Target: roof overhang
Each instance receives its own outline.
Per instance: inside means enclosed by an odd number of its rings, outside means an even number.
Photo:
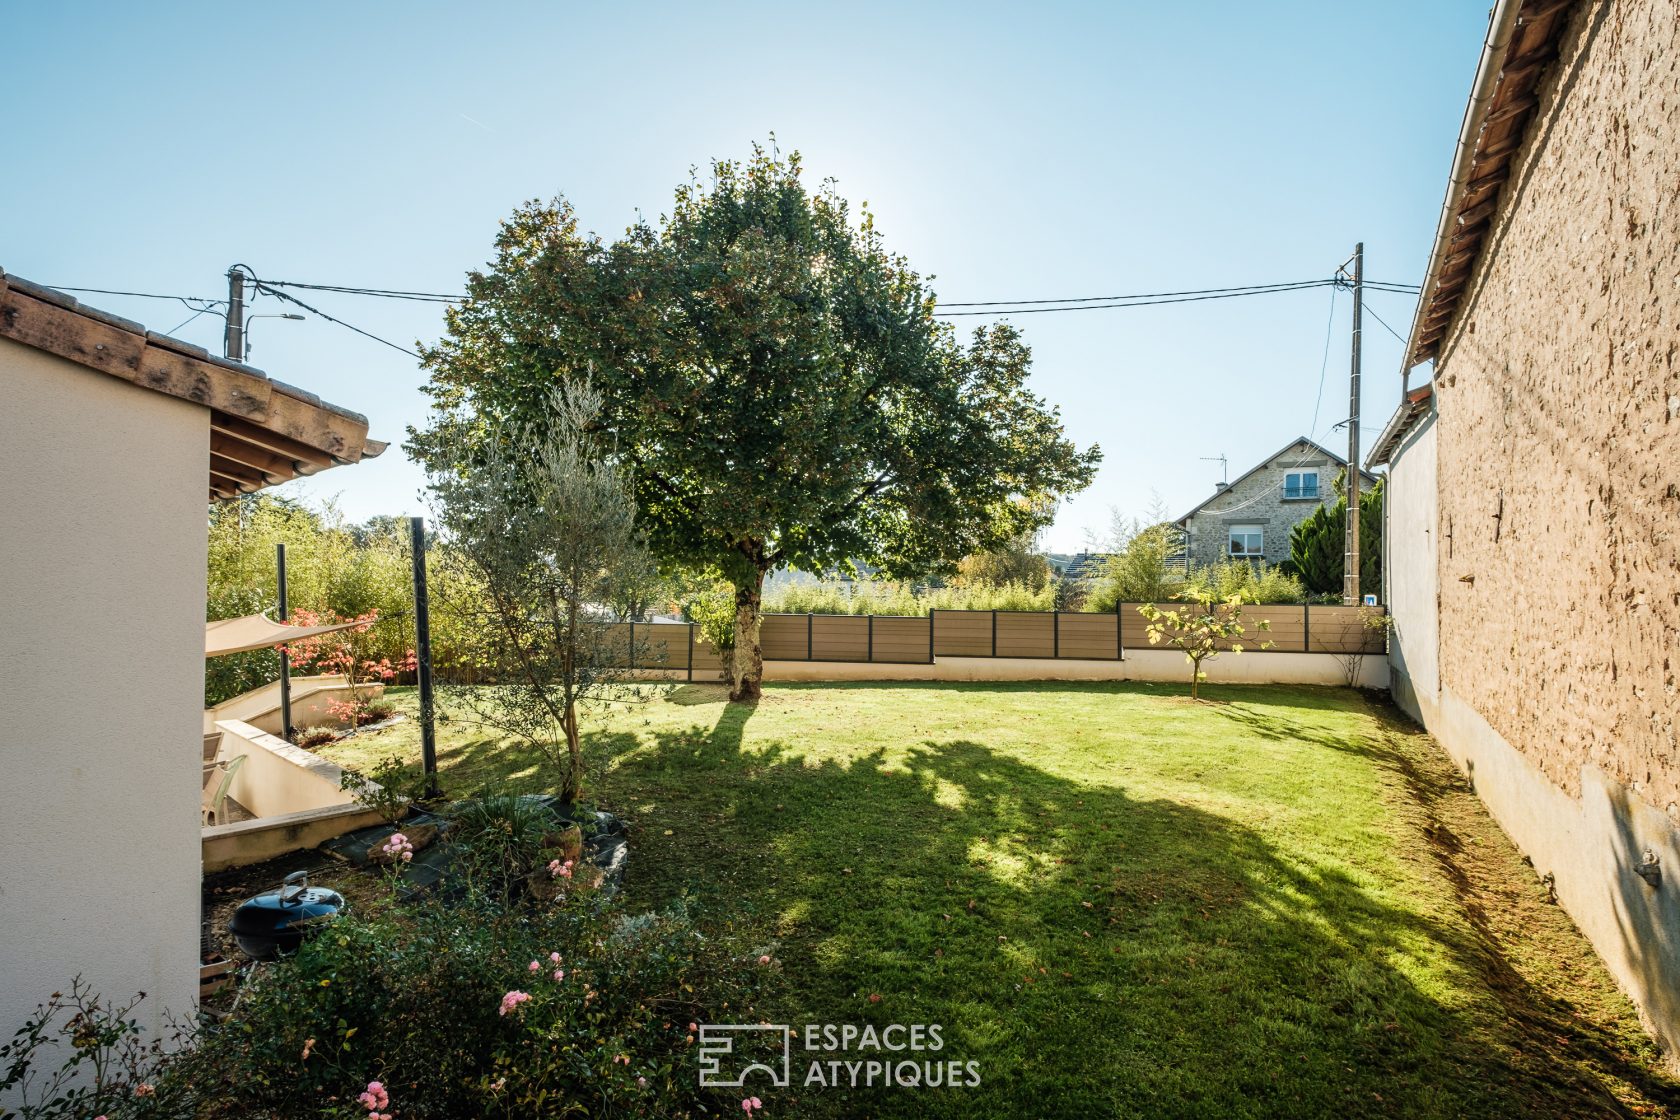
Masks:
[[[147,330],[142,325],[83,305],[64,293],[0,272],[0,336],[148,389],[208,407],[211,417],[208,477],[209,500],[228,499],[307,474],[377,456],[388,445],[368,438],[366,417],[322,401],[319,397],[272,379],[258,369],[209,354],[204,348]]]
[[[1577,0],[1497,0],[1461,128],[1434,244],[1406,348],[1405,368],[1436,357],[1454,319],[1506,193],[1504,188],[1514,168],[1539,102],[1538,87],[1556,53],[1561,35]]]
[[[1429,413],[1432,407],[1433,383],[1409,391],[1397,410],[1384,427],[1366,461],[1366,468],[1390,464],[1402,440],[1421,418]]]

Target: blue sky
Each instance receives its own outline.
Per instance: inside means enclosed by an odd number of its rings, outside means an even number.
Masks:
[[[31,4],[6,2],[0,64],[12,94],[0,191],[0,268],[43,283],[219,297],[235,260],[270,278],[451,292],[486,256],[498,221],[522,200],[565,193],[588,227],[613,236],[638,214],[659,215],[688,170],[774,134],[855,202],[868,201],[892,247],[908,255],[945,300],[1029,299],[1229,286],[1328,276],[1363,238],[1370,278],[1420,281],[1487,15],[1477,3],[636,5],[359,3],[331,5]],[[1157,494],[1178,514],[1210,492],[1225,453],[1234,476],[1301,433],[1341,446],[1347,391],[1349,297],[1337,299],[1322,403],[1317,400],[1331,299],[1324,289],[1248,299],[1017,317],[1035,353],[1034,389],[1062,409],[1071,436],[1106,452],[1097,484],[1063,507],[1045,545],[1073,551],[1117,509],[1140,513]],[[285,486],[284,492],[336,500],[351,518],[421,511],[422,477],[397,446],[427,408],[414,359],[321,321],[254,320],[252,364],[370,416],[374,435],[394,442],[383,459]],[[321,294],[320,308],[404,344],[437,335],[438,307]],[[1398,401],[1400,344],[1367,317],[1366,446]],[[168,331],[190,313],[171,303],[92,295],[85,300]],[[1410,324],[1411,298],[1374,292],[1367,303],[1401,334]],[[176,333],[219,351],[220,323],[203,315]]]

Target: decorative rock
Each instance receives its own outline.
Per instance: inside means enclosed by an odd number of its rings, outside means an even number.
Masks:
[[[409,840],[412,851],[418,852],[429,846],[436,839],[439,830],[435,825],[425,824],[418,824],[398,830]],[[382,849],[389,839],[388,835],[374,842],[367,850],[367,859],[369,863],[380,866],[391,864],[394,859]]]

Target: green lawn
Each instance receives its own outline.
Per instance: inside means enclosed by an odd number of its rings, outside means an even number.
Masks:
[[[717,688],[691,685],[608,713],[588,742],[600,766],[591,794],[634,824],[628,903],[643,908],[685,893],[758,924],[788,978],[788,1023],[941,1023],[947,1057],[978,1062],[979,1089],[807,1090],[798,1048],[793,1089],[759,1092],[774,1116],[1530,1116],[1667,1115],[1677,1097],[1625,998],[1432,742],[1351,690],[1214,686],[1200,705],[1167,685],[1047,684],[770,686],[758,706],[728,705]],[[531,761],[474,728],[451,724],[440,735],[445,781],[458,794],[489,777],[543,789]],[[409,722],[323,751],[355,765],[394,750],[418,758],[416,725]],[[394,690],[400,708],[413,713],[412,694]]]

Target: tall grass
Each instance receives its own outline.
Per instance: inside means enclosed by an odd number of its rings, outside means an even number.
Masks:
[[[1020,583],[966,585],[958,587],[916,589],[909,583],[886,581],[825,581],[787,587],[766,596],[762,607],[768,613],[925,616],[930,609],[1045,611],[1054,609],[1054,586],[1048,585],[1038,591]]]

